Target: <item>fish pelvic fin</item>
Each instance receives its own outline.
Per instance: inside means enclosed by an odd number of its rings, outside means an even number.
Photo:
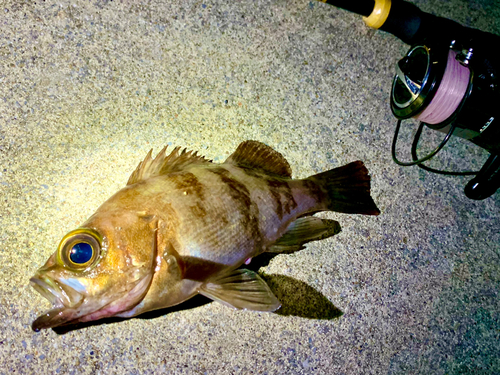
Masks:
[[[157,155],[153,160],[152,155],[152,150],[150,150],[143,161],[139,163],[139,164],[131,175],[126,185],[130,185],[149,178],[176,172],[183,170],[186,166],[196,164],[207,164],[212,162],[204,158],[204,157],[197,155],[197,152],[188,151],[179,147],[175,147],[173,151],[167,156],[167,146],[165,146]]]
[[[267,251],[274,253],[291,253],[303,249],[305,244],[312,241],[321,240],[332,236],[338,234],[341,230],[340,224],[336,220],[323,219],[316,217],[309,216],[299,218],[292,222],[288,227],[286,231]]]
[[[259,169],[273,175],[290,178],[291,176],[291,167],[283,155],[263,143],[252,140],[247,140],[240,144],[233,154],[231,154],[225,162],[241,167],[253,169]]]
[[[282,305],[272,292],[264,280],[255,272],[245,269],[237,269],[228,274],[227,273],[202,285],[198,291],[201,294],[211,299],[233,308],[240,309],[267,312],[271,312],[277,310]]]
[[[368,171],[362,161],[355,161],[344,166],[314,175],[306,179],[315,183],[326,196],[326,210],[354,214],[378,215],[380,212],[373,200],[370,194],[370,177]]]

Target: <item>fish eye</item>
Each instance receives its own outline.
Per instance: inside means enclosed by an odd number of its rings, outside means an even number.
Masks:
[[[69,257],[72,262],[78,264],[84,264],[86,263],[92,258],[93,250],[92,246],[87,243],[83,242],[79,243],[76,243],[69,252]]]
[[[58,249],[58,260],[65,266],[73,270],[78,271],[86,269],[96,263],[100,256],[102,238],[96,231],[86,228],[79,228],[67,234],[62,240]]]

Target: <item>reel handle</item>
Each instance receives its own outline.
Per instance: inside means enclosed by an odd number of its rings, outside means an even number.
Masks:
[[[496,154],[491,154],[487,161],[478,173],[466,186],[464,190],[466,196],[471,199],[477,200],[481,200],[489,197],[496,192],[496,191],[500,186],[500,155]]]

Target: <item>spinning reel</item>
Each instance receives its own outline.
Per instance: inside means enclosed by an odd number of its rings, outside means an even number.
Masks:
[[[500,89],[499,85],[500,57],[495,47],[500,46],[500,36],[465,27],[453,21],[422,12],[415,5],[402,1],[392,0],[364,0],[360,1],[338,0],[327,0],[328,3],[362,15],[368,26],[389,32],[411,46],[410,50],[397,64],[391,92],[391,109],[397,121],[392,147],[392,157],[397,164],[405,166],[415,165],[432,172],[451,175],[472,175],[476,176],[465,186],[465,193],[468,198],[479,200],[491,196],[500,186]],[[422,164],[437,154],[444,146],[452,135],[466,139],[488,151],[490,156],[479,172],[451,172],[437,170]],[[396,146],[401,125],[403,121],[410,118],[420,121],[411,149],[412,161],[401,162],[396,155]],[[417,156],[417,148],[424,126],[446,134],[437,149],[422,157]]]

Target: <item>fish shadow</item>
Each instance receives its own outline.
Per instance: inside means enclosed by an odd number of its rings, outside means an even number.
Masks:
[[[344,313],[334,305],[324,296],[306,283],[284,275],[277,274],[267,275],[261,275],[283,306],[274,313],[284,316],[294,316],[311,319],[329,320],[339,318]],[[259,269],[268,265],[273,258],[279,254],[274,253],[265,253],[253,259],[250,264],[241,268],[245,268],[258,272]]]
[[[124,318],[116,317],[104,318],[99,320],[56,327],[52,328],[55,333],[62,335],[72,331],[78,330],[92,326],[99,326],[105,324],[113,324],[132,319],[141,319],[148,320],[153,319],[172,313],[197,308],[214,301],[201,295],[197,295],[178,305],[166,308],[150,311],[131,318]]]
[[[282,304],[281,308],[273,313],[283,316],[293,316],[310,319],[330,320],[339,318],[344,313],[334,305],[324,296],[306,283],[287,276],[276,274],[261,274],[262,277]],[[172,313],[197,308],[214,301],[201,295],[197,295],[178,305],[162,309],[147,312],[133,318],[105,318],[101,320],[56,327],[52,328],[54,332],[61,335],[73,331],[92,326],[98,326],[104,324],[112,324],[121,322],[130,319],[141,319],[148,320],[157,318]],[[276,254],[263,254],[249,265],[245,265],[241,268],[251,269],[257,272],[260,267],[267,265]]]
[[[330,320],[338,318],[344,313],[339,309],[324,296],[306,283],[287,276],[276,274],[270,275],[261,275],[283,306],[274,313],[283,316],[293,316],[310,319]]]

